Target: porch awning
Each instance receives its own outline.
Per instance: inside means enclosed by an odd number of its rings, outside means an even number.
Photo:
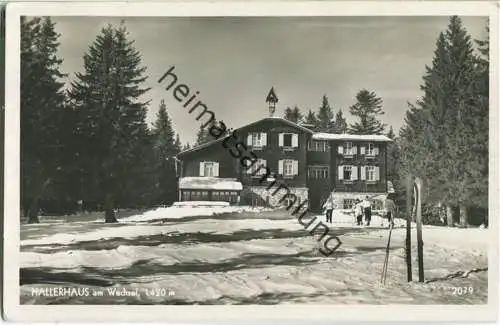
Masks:
[[[195,190],[216,190],[237,191],[241,191],[243,187],[241,183],[235,179],[229,178],[207,177],[184,177],[179,180],[179,189],[184,190],[190,189]]]

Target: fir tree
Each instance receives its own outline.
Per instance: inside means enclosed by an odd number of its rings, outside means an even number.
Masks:
[[[291,121],[292,121],[293,117],[292,116],[293,112],[291,108],[287,106],[285,109],[284,114],[284,119]]]
[[[159,110],[156,117],[156,120],[153,124],[153,128],[152,132],[155,139],[155,149],[157,150],[159,159],[164,160],[177,154],[178,152],[176,144],[175,133],[172,124],[172,122],[167,112],[167,108],[163,99],[160,104]]]
[[[148,103],[139,100],[149,89],[141,86],[147,78],[144,75],[146,68],[141,66],[141,54],[129,39],[123,22],[117,29],[109,25],[103,29],[84,55],[84,73],[76,73],[76,79],[72,84],[70,95],[78,114],[79,154],[84,178],[84,195],[92,200],[96,200],[104,205],[106,222],[116,222],[114,211],[115,204],[133,189],[137,190],[135,182],[143,174],[145,166],[142,157],[149,150],[150,138],[145,120]]]
[[[488,109],[485,83],[481,77],[481,65],[473,54],[472,41],[458,17],[452,17],[446,33],[441,33],[438,38],[431,67],[427,67],[421,88],[425,94],[407,114],[406,124],[401,133],[403,139],[404,163],[409,171],[423,178],[426,185],[427,202],[442,203],[448,206],[447,211],[451,211],[453,206],[458,206],[460,210],[460,222],[462,226],[467,226],[467,211],[469,206],[485,201],[487,189],[487,169]],[[449,212],[447,224],[452,225],[452,219]]]
[[[164,204],[170,204],[175,201],[177,194],[177,181],[174,156],[179,152],[179,137],[176,138],[171,119],[168,115],[167,109],[164,100],[162,100],[157,115],[156,120],[153,125],[152,133],[154,138],[157,163],[156,172],[158,176],[158,183],[159,195],[158,202]]]
[[[303,117],[298,106],[294,106],[294,108],[287,107],[285,110],[285,114],[284,117],[285,119],[295,123],[300,123],[303,118]]]
[[[60,80],[64,75],[60,72],[59,67],[62,62],[57,55],[59,35],[55,32],[54,25],[50,18],[37,18],[29,19],[22,16],[21,23],[21,147],[21,172],[22,176],[21,193],[21,199],[24,211],[29,223],[38,223],[38,217],[40,200],[47,196],[50,187],[61,175],[63,157],[65,153],[65,140],[68,140],[66,132],[70,129],[62,123],[66,115],[64,100],[63,84]]]
[[[178,134],[177,133],[176,138],[174,144],[175,152],[178,153],[182,150],[182,144],[180,139],[180,135]]]
[[[333,132],[338,134],[342,134],[347,133],[348,127],[347,122],[343,115],[343,113],[341,109],[339,109],[335,116],[335,119]]]
[[[390,126],[390,128],[387,134],[387,137],[391,139],[395,139],[395,134],[392,126]]]
[[[213,140],[213,138],[210,134],[209,132],[209,128],[203,128],[201,125],[200,128],[197,133],[196,136],[195,146],[198,146],[209,142]]]
[[[183,146],[182,151],[185,151],[191,149],[191,146],[189,142],[188,142]]]
[[[385,125],[378,120],[379,116],[384,114],[382,107],[382,99],[373,92],[363,89],[356,94],[356,103],[349,108],[351,114],[354,116],[359,118],[359,122],[354,123],[350,127],[350,132],[354,134],[382,134],[384,131]]]
[[[304,119],[304,124],[306,124],[308,128],[315,131],[317,130],[318,122],[316,116],[312,110],[309,110],[308,113]]]
[[[447,192],[449,199],[457,203],[460,211],[460,226],[467,226],[468,220],[467,209],[476,202],[473,195],[480,182],[487,181],[487,177],[483,179],[484,158],[487,162],[487,149],[484,145],[485,140],[487,144],[488,135],[484,131],[488,126],[487,120],[488,112],[487,107],[480,104],[480,90],[476,87],[479,77],[471,37],[463,26],[460,18],[454,16],[450,20],[446,36],[448,42],[449,60],[450,64],[448,74],[451,93],[449,101],[453,113],[448,114],[447,125],[445,129],[449,131],[448,142],[448,158],[442,166],[443,177],[450,180]]]
[[[294,106],[293,110],[292,111],[292,121],[295,123],[300,123],[302,121],[303,117],[303,116],[298,106]]]
[[[322,132],[332,132],[333,130],[334,125],[333,121],[334,115],[333,111],[329,103],[328,98],[325,94],[322,98],[322,103],[319,109],[319,111],[317,117],[318,123],[317,121],[318,130]]]

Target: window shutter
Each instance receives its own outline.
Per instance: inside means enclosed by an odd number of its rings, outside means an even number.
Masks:
[[[284,140],[283,133],[279,133],[279,147],[283,147],[284,143]]]
[[[267,144],[267,133],[261,133],[262,145],[262,146],[266,146]]]
[[[366,168],[365,166],[361,166],[360,169],[360,179],[362,180],[366,180]]]
[[[283,175],[283,160],[279,160],[278,163],[278,174]]]
[[[295,160],[293,162],[293,169],[294,173],[292,174],[297,175],[298,175],[298,162],[299,161]]]
[[[361,146],[360,149],[360,153],[361,155],[365,155],[365,146]]]
[[[298,134],[293,134],[292,137],[292,147],[298,147]]]
[[[339,180],[343,180],[343,166],[338,166],[338,178]]]
[[[351,179],[352,180],[354,181],[358,179],[358,166],[352,166],[352,170]]]
[[[219,164],[218,162],[214,162],[214,167],[213,176],[215,177],[219,177]]]
[[[375,166],[375,180],[378,181],[380,180],[380,176],[379,169],[381,169],[377,166],[376,168]]]
[[[374,146],[374,155],[378,155],[379,154],[379,150],[378,146]]]
[[[200,162],[199,165],[199,176],[203,177],[204,175],[204,162]]]
[[[252,135],[250,132],[247,137],[247,145],[251,146],[252,144]]]
[[[343,154],[343,147],[342,146],[338,146],[338,152],[339,154]]]
[[[357,146],[353,146],[352,149],[353,154],[356,155],[357,153]]]

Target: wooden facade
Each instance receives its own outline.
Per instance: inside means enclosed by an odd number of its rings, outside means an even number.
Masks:
[[[247,152],[252,152],[259,162],[254,167],[262,165],[270,169],[274,179],[279,180],[289,188],[307,188],[310,210],[317,210],[331,193],[387,193],[387,143],[391,140],[386,137],[377,135],[371,136],[339,135],[315,133],[306,128],[280,118],[266,118],[237,129],[238,138],[244,145]],[[262,183],[262,174],[255,174],[256,170],[242,165],[241,160],[234,157],[224,145],[224,138],[180,153],[178,157],[181,177],[201,177],[205,176],[237,179],[244,188],[264,186],[269,183]]]

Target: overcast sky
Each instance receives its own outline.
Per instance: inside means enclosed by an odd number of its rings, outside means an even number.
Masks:
[[[265,18],[239,17],[187,18],[158,18],[54,17],[57,31],[61,34],[60,56],[65,60],[61,68],[72,78],[83,66],[83,54],[103,26],[109,23],[117,24],[124,19],[131,38],[142,54],[149,78],[146,85],[153,89],[144,97],[151,101],[147,122],[153,122],[161,99],[165,100],[176,131],[180,134],[182,143],[192,142],[199,127],[192,116],[156,81],[173,65],[180,82],[187,84],[193,92],[199,91],[198,99],[204,102],[222,120],[230,127],[237,127],[269,115],[265,98],[270,88],[274,85],[279,101],[276,115],[282,116],[284,107],[298,105],[305,113],[309,109],[318,110],[322,95],[326,93],[334,110],[341,109],[351,123],[348,107],[353,104],[356,92],[364,88],[375,92],[383,99],[385,115],[381,119],[398,130],[402,125],[408,101],[415,101],[420,95],[419,87],[425,66],[431,62],[438,32],[446,29],[449,17],[351,17]],[[463,17],[463,23],[474,38],[485,38],[486,17]]]

